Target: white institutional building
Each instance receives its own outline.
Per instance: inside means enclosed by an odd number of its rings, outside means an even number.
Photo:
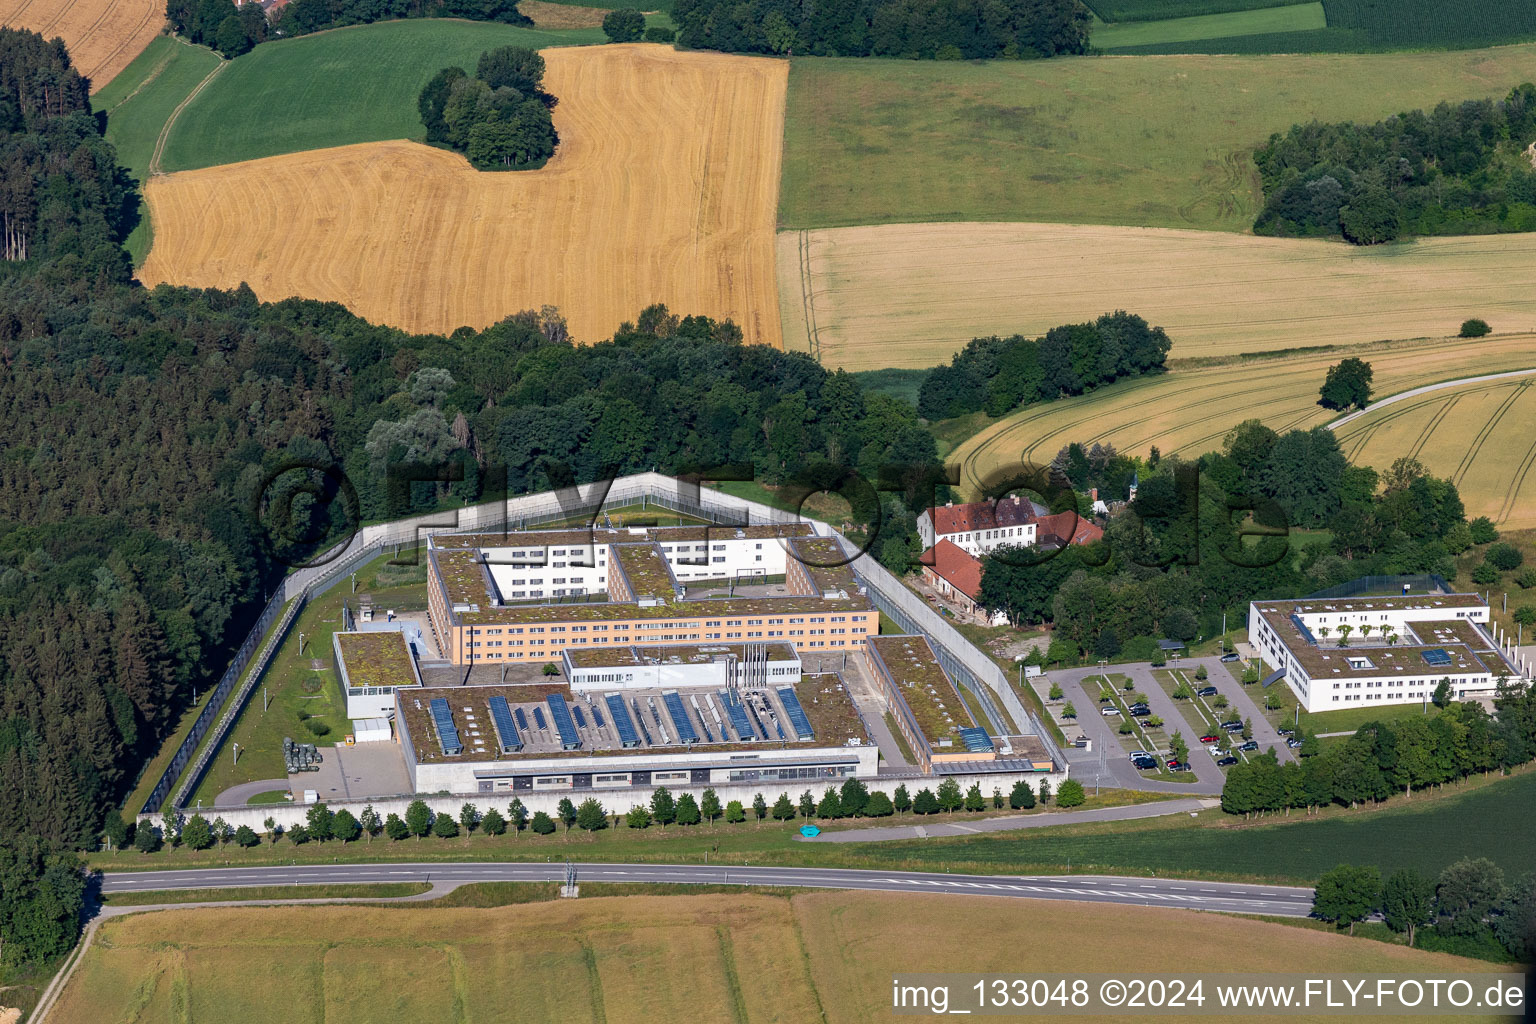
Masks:
[[[1309,713],[1375,703],[1392,704],[1419,702],[1431,697],[1441,680],[1449,680],[1454,698],[1493,696],[1502,679],[1520,681],[1528,675],[1523,663],[1490,623],[1490,609],[1479,594],[1431,594],[1350,598],[1316,598],[1251,602],[1249,613],[1249,640],[1272,671],[1264,685],[1284,679]]]

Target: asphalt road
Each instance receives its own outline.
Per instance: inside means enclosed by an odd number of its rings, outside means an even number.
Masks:
[[[939,892],[1142,906],[1168,906],[1225,912],[1305,917],[1311,912],[1312,890],[1306,888],[1154,878],[1084,876],[997,876],[915,872],[781,867],[776,866],[576,864],[578,882],[647,882],[783,886],[894,892]],[[402,882],[427,882],[439,887],[491,881],[564,881],[564,863],[325,864],[104,873],[103,890],[105,894],[176,889],[207,889],[273,885]]]

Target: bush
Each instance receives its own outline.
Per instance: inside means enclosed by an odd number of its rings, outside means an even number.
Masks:
[[[644,39],[649,42],[664,43],[672,43],[675,39],[675,33],[673,29],[660,26],[653,26],[646,29],[644,35]]]
[[[1490,333],[1491,329],[1487,322],[1479,318],[1472,318],[1463,322],[1458,335],[1463,338],[1475,338],[1482,337]]]
[[[880,817],[891,816],[894,811],[893,802],[883,791],[876,791],[870,795],[864,810],[865,815],[871,817]]]
[[[1085,801],[1086,795],[1080,782],[1074,779],[1068,779],[1063,781],[1058,790],[1056,800],[1058,807],[1068,808],[1082,805]]]
[[[640,39],[645,30],[645,17],[639,11],[627,9],[617,9],[609,12],[602,21],[602,29],[611,42],[620,43],[633,42]]]
[[[1197,680],[1204,681],[1208,679],[1209,673],[1207,668],[1204,664],[1197,666],[1195,673],[1195,677]]]
[[[1498,539],[1499,534],[1489,518],[1485,516],[1479,516],[1468,523],[1472,542],[1477,545],[1488,544]]]
[[[1486,560],[1476,567],[1472,574],[1473,582],[1484,586],[1497,584],[1501,577],[1496,567],[1490,562]]]
[[[542,811],[534,812],[531,822],[531,828],[536,834],[543,835],[553,834],[556,830],[555,822],[548,814]]]
[[[1523,557],[1520,551],[1512,545],[1506,542],[1500,542],[1490,546],[1485,556],[1488,561],[1493,564],[1495,568],[1501,571],[1508,571],[1519,567],[1523,561]]]
[[[1523,589],[1529,589],[1536,586],[1536,568],[1526,568],[1519,573],[1515,578],[1516,583]]]
[[[444,813],[436,815],[431,830],[433,834],[440,838],[452,838],[458,836],[460,832],[460,826],[451,815]]]
[[[1135,636],[1126,641],[1121,648],[1121,656],[1130,661],[1152,661],[1160,656],[1161,651],[1156,638],[1149,636]]]
[[[1121,735],[1131,735],[1134,731],[1134,727],[1132,723],[1129,719],[1124,719],[1120,722],[1118,730]]]
[[[330,726],[320,720],[313,718],[307,718],[304,722],[305,729],[316,737],[322,737],[328,735],[330,731]]]
[[[1034,807],[1036,803],[1036,797],[1033,789],[1027,781],[1021,780],[1015,784],[1010,794],[1009,801],[1010,807],[1014,809],[1029,809]]]

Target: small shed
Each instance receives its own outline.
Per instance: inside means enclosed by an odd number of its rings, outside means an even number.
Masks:
[[[389,741],[393,738],[389,721],[384,718],[357,719],[354,723],[354,735],[357,743]]]

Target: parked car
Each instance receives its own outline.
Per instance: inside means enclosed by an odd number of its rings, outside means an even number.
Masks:
[[[1278,734],[1283,737],[1293,736],[1295,731],[1294,729],[1288,727],[1284,727],[1277,730]]]
[[[1233,756],[1228,756],[1217,760],[1216,765],[1223,767],[1229,767],[1238,763],[1238,759]]]
[[[1240,731],[1243,727],[1243,723],[1240,719],[1221,723],[1222,728],[1230,732],[1235,731]]]
[[[1292,749],[1298,748],[1304,744],[1300,739],[1293,738],[1288,740],[1287,741],[1287,746]]]
[[[1129,752],[1129,758],[1133,761],[1139,758],[1145,758],[1154,756],[1150,752],[1138,749]]]
[[[1247,752],[1257,751],[1259,749],[1259,745],[1257,741],[1251,740],[1241,744],[1238,748],[1239,750]]]
[[[1234,652],[1229,652],[1222,655],[1219,661],[1226,663],[1235,662],[1240,660],[1240,656]]]
[[[1206,735],[1201,737],[1199,741],[1203,744],[1210,744],[1217,743],[1220,739],[1215,735]]]
[[[1150,709],[1143,707],[1138,708],[1132,708],[1129,713],[1133,717],[1147,717],[1151,715]]]
[[[1218,691],[1216,687],[1212,686],[1206,686],[1197,690],[1197,695],[1203,697],[1208,697],[1217,695]]]
[[[1183,762],[1173,759],[1171,759],[1166,762],[1166,767],[1171,770],[1177,770]]]
[[[1220,757],[1226,755],[1226,750],[1218,745],[1213,744],[1206,747],[1206,748],[1213,757]]]
[[[1151,758],[1143,758],[1133,761],[1133,766],[1139,770],[1154,770],[1157,766],[1157,762]]]
[[[1191,766],[1185,763],[1179,763],[1176,765],[1170,765],[1170,770],[1177,772],[1188,772],[1192,771]]]
[[[1101,714],[1106,717],[1115,716],[1119,716],[1120,712],[1118,708],[1111,706],[1109,707],[1101,708]]]

